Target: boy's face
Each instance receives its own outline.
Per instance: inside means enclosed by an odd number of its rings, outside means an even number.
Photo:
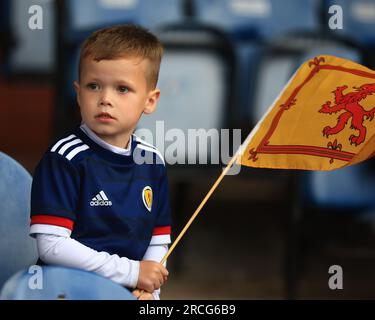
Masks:
[[[102,60],[98,62],[90,58],[83,59],[81,67],[80,81],[74,83],[77,94],[77,98],[81,113],[82,121],[101,138],[108,143],[122,148],[126,147],[130,137],[143,113],[149,114],[155,110],[160,93],[158,89],[150,90],[147,85],[146,76],[148,63],[147,59],[133,58],[120,58],[112,60]]]

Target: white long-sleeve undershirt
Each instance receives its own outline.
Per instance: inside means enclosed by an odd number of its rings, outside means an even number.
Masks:
[[[90,271],[110,279],[115,282],[130,288],[136,288],[139,274],[139,261],[129,259],[125,257],[121,257],[116,254],[110,254],[104,251],[99,252],[88,247],[70,237],[70,231],[63,235],[48,234],[40,233],[36,234],[37,244],[39,255],[42,261],[48,264],[76,268]],[[150,260],[160,262],[168,250],[168,244],[150,244],[142,260]],[[153,295],[155,299],[159,299],[160,289],[154,291]]]

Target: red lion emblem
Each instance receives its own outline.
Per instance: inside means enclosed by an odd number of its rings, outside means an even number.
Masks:
[[[323,136],[327,137],[330,135],[336,134],[343,130],[349,119],[352,118],[351,125],[351,129],[359,130],[359,135],[357,136],[353,134],[349,138],[351,144],[359,145],[366,139],[366,128],[363,124],[365,117],[371,121],[374,117],[375,107],[368,111],[367,111],[358,103],[363,99],[375,92],[375,83],[371,84],[364,84],[359,87],[354,87],[354,91],[343,94],[343,91],[349,87],[345,85],[338,87],[333,91],[335,98],[335,105],[331,106],[331,101],[328,101],[320,107],[319,113],[326,113],[331,114],[342,110],[346,111],[339,116],[336,126],[332,127],[326,126],[323,130]]]

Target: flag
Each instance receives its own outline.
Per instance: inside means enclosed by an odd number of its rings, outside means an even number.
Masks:
[[[311,170],[332,170],[355,164],[375,156],[375,78],[375,72],[359,64],[337,57],[325,55],[317,57],[302,64],[287,84],[273,104],[254,128],[222,172],[165,255],[161,263],[167,259],[219,184],[235,162],[240,165],[261,168],[294,169]]]
[[[253,129],[243,144],[237,161],[239,164],[253,167],[266,168],[316,170],[331,170],[355,164],[365,160],[375,155],[375,72],[357,63],[334,56],[320,56],[302,64],[264,116]]]

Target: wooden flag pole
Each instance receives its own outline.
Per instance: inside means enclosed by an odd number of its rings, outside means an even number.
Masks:
[[[195,211],[185,226],[171,246],[168,251],[163,258],[160,263],[163,264],[167,259],[170,255],[188,229],[199,213],[210,197],[231,167],[237,158],[239,154],[238,151],[232,158],[228,164],[214,184],[208,192],[205,197]]]
[[[225,169],[224,169],[219,177],[211,188],[206,195],[185,226],[171,246],[168,251],[160,262],[160,264],[163,264],[168,258],[181,239],[188,229],[199,213],[210,197],[222,180],[240,154],[239,151],[242,149],[239,149],[239,150],[232,158],[227,165]],[[140,295],[139,293],[138,299],[144,292],[144,290],[140,290]]]

